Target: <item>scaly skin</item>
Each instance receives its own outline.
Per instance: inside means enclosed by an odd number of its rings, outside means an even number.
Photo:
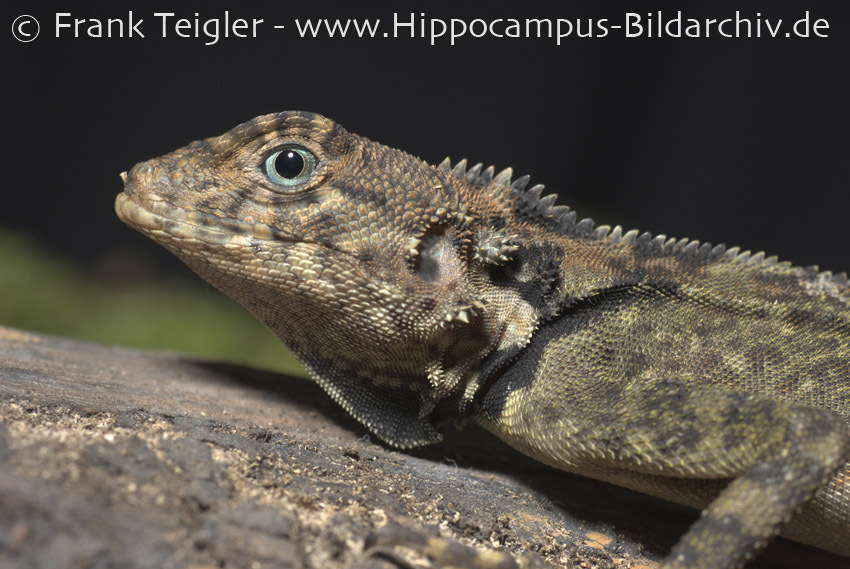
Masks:
[[[846,277],[799,268],[732,249],[597,226],[541,195],[541,185],[526,190],[527,176],[512,182],[510,172],[443,162],[438,167],[350,133],[324,117],[301,111],[261,116],[218,137],[204,140],[132,168],[115,206],[121,220],[173,251],[201,276],[243,304],[274,331],[332,397],[381,438],[403,448],[439,441],[439,423],[476,421],[519,450],[554,466],[704,509],[704,514],[666,558],[662,568],[739,568],[777,533],[850,557],[850,290]]]

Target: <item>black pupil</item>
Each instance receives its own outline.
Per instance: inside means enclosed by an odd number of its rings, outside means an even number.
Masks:
[[[275,168],[278,174],[284,178],[291,179],[298,177],[303,172],[304,166],[304,160],[300,154],[293,150],[288,150],[280,153],[275,160]]]

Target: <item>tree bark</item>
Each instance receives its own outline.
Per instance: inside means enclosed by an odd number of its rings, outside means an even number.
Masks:
[[[372,441],[364,428],[346,416],[316,385],[298,378],[179,355],[102,346],[0,327],[0,567],[17,568],[123,567],[128,568],[274,567],[369,568],[397,566],[385,556],[363,554],[364,539],[389,521],[428,535],[439,535],[477,548],[540,557],[554,567],[652,568],[696,517],[695,512],[615,487],[555,471],[517,453],[479,429],[447,433],[445,443],[417,452],[401,452]],[[846,567],[846,560],[781,540],[760,557],[755,568]],[[391,552],[415,564],[439,565],[399,546]]]

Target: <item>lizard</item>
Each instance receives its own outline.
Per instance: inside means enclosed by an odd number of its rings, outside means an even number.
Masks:
[[[850,290],[846,275],[805,268],[740,249],[594,224],[521,175],[447,159],[436,165],[352,133],[320,114],[291,111],[257,117],[219,136],[198,141],[121,173],[125,184],[114,205],[121,220],[174,253],[203,278],[245,306],[283,341],[326,392],[375,435],[395,447],[411,448],[440,441],[442,426],[476,423],[525,454],[552,466],[703,510],[701,515],[664,558],[662,569],[730,569],[742,567],[777,534],[850,557]]]

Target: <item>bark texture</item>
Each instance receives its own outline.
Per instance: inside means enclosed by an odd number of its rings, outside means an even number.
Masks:
[[[0,566],[11,568],[260,568],[373,568],[398,566],[383,555],[363,555],[364,539],[388,521],[479,548],[541,557],[553,567],[652,568],[694,519],[697,513],[618,488],[552,470],[518,454],[479,429],[447,433],[446,442],[419,452],[400,452],[376,443],[315,385],[302,379],[178,355],[113,348],[0,327]],[[754,566],[763,568],[846,567],[847,560],[782,540],[768,548]],[[392,553],[417,566],[437,565],[413,552],[397,547]]]

